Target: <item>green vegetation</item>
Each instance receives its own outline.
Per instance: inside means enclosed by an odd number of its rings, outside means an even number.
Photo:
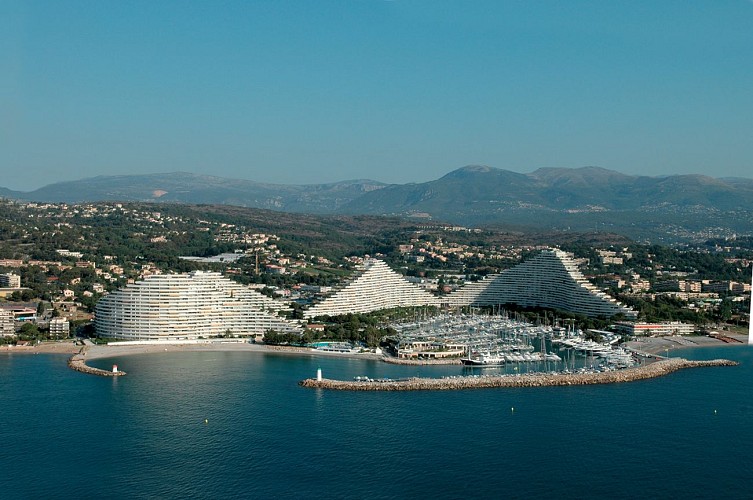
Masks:
[[[378,256],[407,276],[434,279],[441,291],[513,266],[537,251],[535,245],[556,245],[589,262],[583,271],[600,284],[637,275],[653,284],[662,279],[729,280],[747,283],[751,272],[745,263],[753,258],[753,237],[714,238],[695,245],[646,245],[609,232],[605,222],[598,222],[593,232],[551,231],[537,233],[507,228],[447,231],[440,224],[416,223],[393,217],[300,215],[228,206],[135,203],[75,205],[23,205],[0,200],[0,259],[24,260],[22,267],[0,267],[0,273],[19,273],[24,290],[14,292],[7,301],[28,303],[41,313],[51,317],[72,313],[60,305],[68,301],[83,320],[103,294],[122,287],[130,280],[152,272],[183,272],[200,269],[221,271],[240,283],[265,285],[263,292],[272,295],[302,285],[334,287],[353,273],[354,263],[347,257],[368,255]],[[610,293],[641,312],[641,321],[682,321],[700,325],[741,322],[749,303],[731,300],[731,294],[722,294],[721,300],[690,309],[686,302],[668,296],[631,294],[614,286]],[[299,342],[324,339],[362,342],[373,347],[390,331],[386,328],[394,312],[324,319],[325,332],[306,332]],[[516,310],[529,321],[551,321],[551,317],[574,319],[581,328],[606,328],[610,320],[572,316],[563,312]],[[181,255],[206,256],[235,251],[250,252],[237,262],[198,263],[179,259]],[[601,265],[596,249],[626,250],[632,257],[619,264]],[[265,264],[277,262],[282,257],[290,263],[287,274],[265,272]],[[27,329],[20,334],[31,340],[43,338],[44,333]],[[303,307],[294,303],[291,318],[303,318]],[[261,244],[254,240],[258,234],[275,237]],[[74,299],[63,299],[63,290],[73,291]],[[60,255],[64,248],[82,255]],[[280,343],[297,341],[280,337]]]

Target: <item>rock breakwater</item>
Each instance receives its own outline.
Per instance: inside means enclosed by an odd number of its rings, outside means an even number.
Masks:
[[[102,376],[113,377],[126,375],[126,372],[120,371],[115,372],[92,367],[85,364],[86,349],[85,347],[79,352],[68,359],[68,367],[76,371],[88,374]]]
[[[484,388],[565,386],[622,383],[659,377],[685,368],[724,366],[736,366],[737,362],[723,359],[696,361],[679,358],[672,358],[633,368],[609,372],[583,373],[543,373],[470,377],[432,378],[414,378],[398,380],[346,381],[325,379],[319,380],[309,378],[298,383],[304,387],[338,390],[369,391],[447,390]]]

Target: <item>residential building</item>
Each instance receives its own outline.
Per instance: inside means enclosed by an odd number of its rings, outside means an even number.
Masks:
[[[630,318],[637,317],[637,312],[601,291],[588,281],[578,269],[570,254],[557,249],[547,249],[533,258],[499,274],[491,275],[480,281],[467,284],[447,297],[448,305],[452,307],[514,304],[525,307],[541,307],[561,310],[593,317],[611,317],[620,313]]]
[[[670,335],[690,335],[696,332],[696,325],[678,322],[644,323],[632,322],[617,322],[614,329],[619,333],[626,334],[632,336],[647,336]]]
[[[333,294],[304,312],[306,318],[329,315],[333,316],[351,313],[364,313],[379,310],[401,307],[436,306],[441,305],[438,298],[406,280],[403,276],[393,270],[383,261],[376,259],[365,259],[363,264],[359,265],[355,274],[343,285],[335,290]]]
[[[715,282],[703,283],[703,291],[710,292],[732,294],[742,294],[750,291],[750,286],[749,284],[731,281],[713,281]]]
[[[288,305],[223,277],[220,273],[196,271],[186,274],[153,275],[125,287],[102,298],[96,305],[95,328],[98,336],[136,340],[189,340],[214,337],[228,333],[238,336],[259,336],[270,330],[281,332],[302,332],[301,325],[276,315]]]
[[[21,280],[20,276],[12,273],[5,274],[0,274],[0,288],[21,288]]]
[[[6,337],[15,335],[14,321],[14,315],[13,311],[0,309],[0,336]]]
[[[690,292],[696,293],[701,291],[701,281],[681,280],[674,279],[676,280],[665,280],[657,281],[652,288],[657,291],[667,291]]]
[[[67,318],[62,317],[58,317],[50,320],[49,326],[50,334],[52,336],[68,337],[70,331],[70,323]]]

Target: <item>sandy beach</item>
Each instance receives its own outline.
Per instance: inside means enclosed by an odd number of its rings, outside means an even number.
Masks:
[[[313,349],[291,347],[269,346],[262,344],[210,342],[210,343],[175,345],[162,345],[158,344],[146,345],[100,345],[87,347],[86,354],[86,359],[96,359],[125,356],[126,355],[171,352],[227,351],[237,351],[284,355],[334,357],[341,358],[362,359],[381,360],[383,356],[371,353],[343,353],[320,351]]]
[[[82,346],[76,345],[72,341],[50,342],[46,342],[36,346],[12,346],[10,345],[0,346],[0,353],[18,353],[35,354],[42,353],[65,354],[73,354],[78,353]]]
[[[110,345],[92,345],[85,347],[86,359],[97,359],[129,355],[168,352],[213,351],[241,351],[285,355],[300,355],[381,360],[383,356],[371,353],[343,353],[320,351],[314,349],[280,346],[269,346],[262,344],[250,344],[246,342],[233,343],[229,342],[206,342],[208,343],[186,344]],[[29,354],[49,353],[56,354],[76,354],[80,352],[83,346],[76,344],[72,340],[57,342],[47,342],[34,346],[0,346],[0,353]]]
[[[727,346],[731,347],[747,345],[747,336],[738,334],[727,334],[727,336],[741,342],[726,343],[716,338],[705,336],[681,336],[649,337],[641,338],[626,343],[625,345],[632,349],[650,354],[667,355],[672,356],[673,352],[689,348],[706,347],[722,347]]]

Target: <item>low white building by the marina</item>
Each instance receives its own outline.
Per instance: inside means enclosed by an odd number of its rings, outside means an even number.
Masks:
[[[691,335],[695,333],[697,329],[695,325],[678,322],[662,322],[656,323],[634,322],[617,322],[614,329],[619,333],[634,336],[652,336],[675,335]]]

